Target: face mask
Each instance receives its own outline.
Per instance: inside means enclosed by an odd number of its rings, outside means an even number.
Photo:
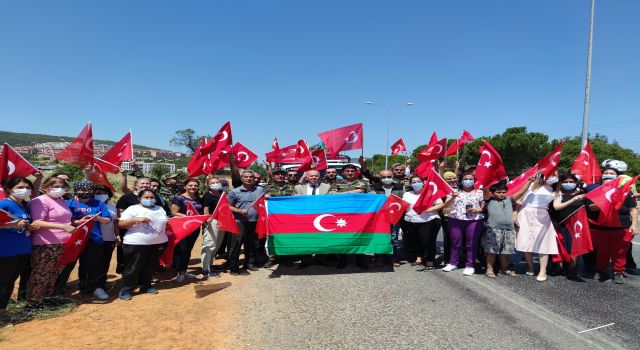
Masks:
[[[607,180],[614,179],[618,176],[614,174],[603,174],[602,177],[603,180]]]
[[[80,199],[90,199],[94,197],[93,193],[78,193],[77,196]]]
[[[64,188],[53,188],[48,191],[48,195],[54,198],[59,198],[63,196],[67,193],[67,190]]]
[[[576,183],[563,183],[562,185],[562,189],[566,191],[572,191],[576,189],[577,185]]]
[[[95,194],[95,199],[99,201],[104,203],[105,202],[109,199],[109,196],[106,194],[97,194],[96,196]]]
[[[462,183],[463,187],[468,188],[473,187],[473,186],[475,182],[476,181],[468,179],[466,180],[462,180]]]
[[[547,179],[546,179],[545,183],[550,186],[555,184],[559,181],[558,178],[558,177],[553,176],[555,177],[550,177]]]
[[[389,185],[393,183],[394,182],[392,178],[382,178],[381,180],[382,184],[387,185]]]
[[[222,186],[222,191],[226,192],[228,190],[228,186]]]
[[[212,190],[217,190],[219,191],[223,189],[223,186],[219,183],[212,183],[214,184],[210,184],[209,187]]]
[[[31,195],[31,190],[26,188],[22,188],[24,189],[17,189],[12,191],[12,195],[16,198],[22,200],[26,197]]]
[[[267,185],[268,184],[264,182],[260,182],[259,184],[258,182],[258,185],[263,187]]]
[[[156,201],[155,199],[144,199],[140,201],[143,206],[149,207],[155,205]]]
[[[413,190],[418,191],[422,189],[424,185],[424,184],[420,182],[415,182],[417,183],[412,183],[411,186],[413,189]]]

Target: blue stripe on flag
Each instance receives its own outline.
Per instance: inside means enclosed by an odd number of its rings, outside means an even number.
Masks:
[[[384,195],[374,194],[337,194],[333,195],[301,196],[271,197],[268,201],[268,214],[311,214],[334,213],[373,213],[378,211],[387,199]]]

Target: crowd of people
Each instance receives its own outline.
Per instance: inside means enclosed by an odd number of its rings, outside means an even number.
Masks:
[[[591,219],[597,219],[600,208],[582,195],[625,174],[627,166],[623,161],[608,160],[603,163],[603,175],[600,183],[584,186],[574,174],[566,173],[545,177],[536,173],[515,195],[507,196],[508,184],[504,180],[482,190],[475,189],[474,167],[447,170],[446,162],[440,164],[439,173],[454,190],[452,194],[434,201],[426,211],[417,213],[413,207],[425,186],[425,179],[410,172],[409,164],[395,164],[389,169],[372,175],[361,157],[359,164],[346,164],[341,169],[329,168],[322,174],[313,168],[300,175],[295,169],[267,168],[267,176],[232,166],[231,182],[211,175],[203,182],[195,178],[180,181],[177,174],[169,174],[161,179],[151,179],[138,174],[132,189],[127,187],[127,172],[121,184],[122,196],[113,204],[114,194],[111,189],[85,179],[71,183],[69,174],[54,174],[44,181],[39,171],[33,184],[28,178],[12,178],[3,185],[7,198],[0,202],[0,208],[17,219],[0,226],[0,312],[4,314],[18,278],[18,299],[27,301],[26,313],[44,307],[52,297],[68,292],[66,285],[76,263],[59,266],[65,243],[77,226],[90,219],[96,218],[86,246],[78,260],[78,288],[81,293],[103,300],[108,299],[107,276],[114,249],[117,256],[116,273],[123,275],[118,298],[129,301],[138,287],[141,293],[157,294],[151,283],[159,268],[175,271],[175,282],[181,284],[190,279],[219,278],[221,273],[240,275],[279,264],[304,268],[311,264],[331,265],[343,270],[352,258],[347,255],[285,256],[268,255],[266,248],[267,240],[256,235],[257,214],[252,205],[260,197],[322,195],[349,193],[375,193],[387,196],[396,195],[410,204],[399,223],[390,226],[393,254],[373,256],[374,266],[410,264],[423,271],[439,268],[448,273],[462,268],[465,276],[475,275],[481,269],[489,279],[501,274],[511,277],[517,276],[513,256],[520,251],[527,265],[526,274],[544,282],[549,272],[565,274],[570,278],[592,278],[597,274],[599,279],[623,284],[627,273],[635,270],[630,241],[638,232],[637,194],[630,194],[617,212],[619,224],[607,227],[589,223],[595,250],[577,259],[570,255],[572,238],[562,223],[580,207],[585,207]],[[227,193],[231,210],[241,231],[237,235],[218,230],[216,220],[211,218],[176,245],[171,266],[161,266],[160,258],[167,246],[168,238],[166,229],[168,218],[184,216],[194,209],[200,214],[212,214],[223,193]],[[202,235],[201,260],[201,278],[187,270],[198,235]],[[370,268],[369,257],[357,254],[353,259],[358,267],[365,270]],[[444,244],[441,251],[435,243],[442,228]],[[534,253],[539,257],[539,269],[535,270]],[[219,257],[226,261],[222,264],[214,264]],[[613,275],[607,273],[611,264]]]

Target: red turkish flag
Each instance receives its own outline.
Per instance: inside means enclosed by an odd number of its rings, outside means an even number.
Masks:
[[[416,202],[413,207],[413,209],[416,213],[420,214],[430,208],[437,199],[442,198],[453,192],[453,190],[439,174],[431,167],[426,170],[425,184]]]
[[[458,141],[459,144],[462,145],[468,142],[474,141],[475,139],[468,131],[464,130],[461,136]]]
[[[26,177],[36,172],[36,168],[32,165],[9,145],[4,143],[0,157],[0,184],[4,181],[13,178],[22,177]]]
[[[182,240],[188,236],[205,223],[210,216],[208,215],[193,215],[195,216],[176,217],[172,217],[168,219],[166,231],[168,232],[167,237],[168,239],[167,246],[163,252],[159,259],[159,263],[164,266],[167,267],[171,266],[173,261],[175,246]]]
[[[278,151],[280,150],[279,144],[277,138],[278,137],[274,137],[274,140],[272,144],[272,150],[277,152]]]
[[[579,256],[593,251],[593,248],[590,231],[588,223],[588,219],[585,207],[582,207],[567,218],[564,223],[572,238],[571,256],[575,258]]]
[[[0,209],[0,225],[4,225],[5,224],[19,219],[14,216],[8,212],[4,210]]]
[[[401,137],[400,139],[395,142],[391,147],[392,153],[391,152],[392,156],[393,156],[397,155],[399,152],[406,151],[406,147],[405,143]]]
[[[132,160],[133,158],[133,150],[132,135],[130,130],[126,135],[106,152],[100,159],[113,164],[119,167],[121,166],[123,161]]]
[[[595,183],[600,180],[602,173],[599,166],[595,155],[593,152],[589,143],[587,143],[578,156],[571,167],[571,172],[577,175],[587,184],[591,184]]]
[[[625,197],[621,195],[623,189],[618,187],[622,178],[620,177],[608,182],[585,194],[584,197],[592,201],[600,210],[598,218],[594,220],[590,219],[591,222],[597,225],[606,226],[619,227],[620,224],[618,212],[615,208],[617,201],[624,201]]]
[[[328,165],[327,164],[327,160],[326,153],[324,149],[319,149],[312,152],[310,157],[305,160],[296,170],[298,172],[302,172],[307,171],[312,169],[312,164],[316,164],[315,169],[319,171],[327,169]]]
[[[245,168],[249,166],[258,159],[257,155],[245,146],[238,142],[233,147],[231,151],[235,159],[236,166],[240,168]]]
[[[564,142],[565,141],[561,141],[551,152],[541,159],[538,163],[539,169],[541,173],[545,178],[549,177],[554,174],[558,167],[559,162],[561,155]]]
[[[305,159],[310,158],[310,152],[308,148],[307,144],[304,140],[300,140],[297,142],[296,155],[295,153],[296,158],[301,159]]]
[[[359,123],[320,133],[318,135],[327,149],[327,151],[330,155],[335,156],[341,151],[362,149],[363,145],[363,132],[364,128],[362,123]]]
[[[536,164],[522,174],[508,182],[507,187],[508,185],[507,196],[513,196],[527,183],[528,179],[535,175],[538,170],[538,165]]]
[[[210,174],[214,171],[224,168],[226,166],[230,165],[231,159],[232,148],[229,144],[225,148],[207,156],[209,161],[205,161],[205,169],[204,167],[205,174]]]
[[[474,186],[475,188],[488,187],[498,181],[506,177],[506,172],[504,168],[503,162],[499,154],[488,141],[484,140],[483,139],[484,145],[479,148],[479,153],[481,154],[475,173],[476,180]]]
[[[192,156],[192,157],[187,166],[187,170],[190,177],[196,177],[200,175],[205,174],[204,171],[207,166],[206,162],[211,158],[206,155],[201,155],[201,152],[206,143],[206,138],[203,137],[198,147]]]
[[[252,206],[254,210],[258,213],[258,220],[256,226],[256,233],[258,234],[258,238],[261,239],[268,235],[268,224],[267,222],[268,218],[266,209],[266,205],[264,195],[261,195],[254,203]]]
[[[434,144],[426,148],[417,155],[418,160],[421,162],[426,162],[440,158],[445,156],[446,152],[447,139],[446,138],[439,140]]]
[[[432,146],[436,144],[438,142],[438,138],[436,132],[434,131],[431,136],[429,141],[428,146]]]
[[[116,189],[113,186],[109,181],[107,175],[104,170],[103,166],[109,167],[114,165],[102,161],[96,158],[97,162],[92,165],[90,170],[87,175],[88,179],[96,184],[104,185],[110,189],[114,193],[116,193]]]
[[[429,175],[431,170],[435,170],[435,166],[433,162],[425,162],[420,164],[414,169],[414,173],[424,179]]]
[[[204,155],[217,152],[227,147],[232,145],[232,135],[231,126],[230,122],[226,122],[219,130],[211,139],[210,141],[199,150],[199,155]]]
[[[185,215],[190,216],[195,216],[199,214],[198,210],[195,207],[189,200],[188,202],[187,200],[186,205]]]
[[[458,152],[460,148],[459,145],[458,140],[454,140],[454,142],[450,145],[445,154],[445,156],[447,156],[456,155]]]
[[[397,224],[404,214],[406,210],[410,204],[397,196],[392,194],[387,199],[378,212],[384,214],[385,221],[391,224]]]
[[[58,262],[58,266],[61,267],[71,263],[75,262],[83,251],[89,238],[89,235],[95,222],[97,215],[93,215],[90,219],[77,226],[69,238],[64,244],[63,253]]]
[[[78,166],[84,168],[84,167],[93,163],[94,155],[92,131],[91,123],[87,123],[78,136],[65,148],[56,154],[55,157],[57,160],[67,162]]]
[[[218,229],[225,231],[234,233],[239,234],[240,232],[232,212],[231,211],[229,202],[226,193],[223,193],[212,215],[213,218],[217,220],[217,225]]]
[[[94,165],[99,165],[103,172],[116,174],[120,172],[120,169],[118,165],[108,162],[100,158],[94,158]]]
[[[300,161],[296,158],[296,154],[297,144],[293,144],[295,145],[290,145],[280,149],[276,151],[269,152],[265,154],[267,161],[272,162],[290,163],[294,163]]]

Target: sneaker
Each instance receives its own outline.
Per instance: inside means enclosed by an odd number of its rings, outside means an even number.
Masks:
[[[149,287],[145,289],[141,289],[141,292],[149,294],[157,294],[160,292],[156,289],[151,287]]]
[[[106,300],[110,297],[109,296],[105,291],[103,288],[96,288],[93,293],[93,296],[101,300]]]
[[[201,280],[204,281],[208,280],[209,278],[209,276],[210,272],[208,271],[203,271]]]
[[[620,273],[614,273],[613,277],[612,282],[616,284],[622,284],[626,283],[622,274]]]
[[[260,270],[256,266],[252,264],[248,264],[247,266],[247,270],[252,271],[256,271]]]
[[[441,270],[445,272],[450,272],[456,270],[457,268],[457,266],[450,264],[448,264]]]
[[[539,282],[543,282],[547,280],[547,275],[538,275],[536,278],[537,281]]]
[[[186,278],[184,274],[180,274],[175,278],[175,282],[179,284],[181,284],[185,282]]]
[[[243,276],[250,275],[250,273],[245,270],[240,270],[236,271],[230,271],[229,275],[234,276]]]
[[[263,265],[263,268],[271,268],[275,266],[276,264],[277,263],[273,260],[269,260],[266,264]]]
[[[467,276],[471,276],[474,275],[475,271],[476,270],[472,267],[465,267],[465,269],[463,271],[463,275]]]
[[[185,278],[193,279],[197,279],[197,276],[192,274],[188,272],[184,272],[183,276],[185,276]]]
[[[119,293],[119,299],[122,300],[130,300],[132,299],[132,295],[131,291],[127,290],[121,290]]]
[[[209,271],[208,277],[213,278],[219,278],[221,277],[220,273],[219,273],[215,271],[211,271],[210,273]]]

